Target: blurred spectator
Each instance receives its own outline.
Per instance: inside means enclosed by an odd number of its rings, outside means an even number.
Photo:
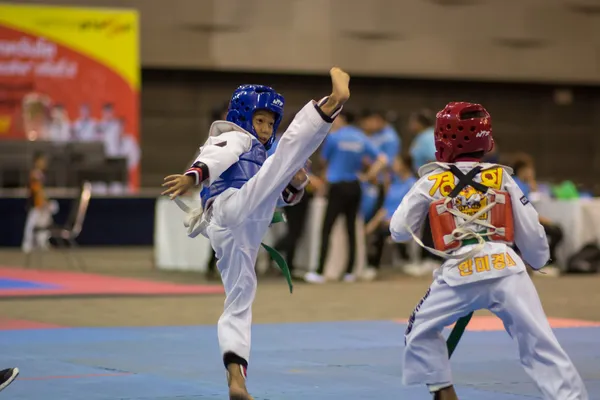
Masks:
[[[369,266],[362,276],[365,280],[371,280],[375,279],[379,270],[385,242],[390,235],[389,224],[392,217],[404,197],[409,191],[417,180],[412,171],[412,158],[408,155],[400,155],[394,159],[392,181],[385,198],[382,209],[380,208],[366,226],[365,231],[367,235],[374,235],[374,246],[370,252],[368,262]],[[408,258],[406,251],[406,244],[402,243],[395,243],[396,246],[402,254],[404,258]]]
[[[526,197],[530,200],[537,194],[538,186],[535,176],[535,169],[532,161],[525,159],[520,159],[513,165],[514,180]],[[549,243],[550,251],[551,263],[556,261],[556,249],[563,238],[563,232],[560,226],[549,219],[540,215],[538,220],[543,226]],[[555,276],[559,273],[559,269],[555,265],[550,265],[543,270],[549,275]]]
[[[60,142],[66,142],[71,139],[70,124],[67,113],[63,105],[57,104],[51,109],[51,115],[50,122],[48,127],[46,139],[51,141]]]
[[[299,203],[293,206],[289,206],[284,208],[287,221],[286,225],[287,229],[285,235],[278,240],[274,247],[279,251],[283,253],[293,278],[296,279],[302,279],[305,275],[296,269],[294,260],[299,242],[304,232],[308,218],[309,206],[315,195],[322,191],[324,184],[323,180],[318,176],[313,174],[309,166],[308,173],[310,181],[309,185],[305,188],[305,192]],[[283,134],[283,130],[280,125],[280,132],[276,135],[276,139],[271,147],[267,152],[270,157],[274,153]],[[309,161],[308,165],[312,164]]]
[[[435,117],[432,111],[428,109],[423,109],[413,113],[409,116],[408,129],[414,136],[410,149],[410,153],[413,160],[413,168],[416,174],[420,167],[436,160],[435,156],[436,152],[434,138],[434,127]]]
[[[47,168],[47,156],[41,152],[34,155],[33,166],[30,175],[28,189],[29,194],[27,204],[28,208],[28,212],[25,225],[22,246],[22,251],[28,253],[32,251],[34,247],[46,247],[49,240],[48,231],[42,230],[38,233],[35,232],[40,228],[48,228],[53,222],[52,215],[58,211],[58,204],[54,201],[48,201],[44,188],[45,172]]]
[[[329,249],[329,241],[332,228],[337,219],[341,214],[345,215],[348,238],[348,254],[345,281],[354,281],[355,277],[352,273],[355,261],[356,245],[356,234],[355,225],[361,199],[361,187],[359,176],[362,169],[362,161],[365,155],[376,161],[369,168],[365,179],[374,179],[387,163],[387,158],[368,139],[362,131],[348,123],[349,115],[346,111],[337,117],[334,122],[330,133],[325,140],[321,153],[322,157],[327,164],[326,178],[329,185],[328,202],[322,228],[320,255],[318,268],[316,272],[310,272],[305,275],[306,282],[319,283],[324,283],[323,272]]]
[[[381,152],[386,155],[388,162],[386,170],[390,172],[393,161],[399,153],[401,149],[401,140],[395,129],[386,119],[383,110],[367,109],[362,112],[358,122],[359,128],[366,134],[373,145]],[[361,213],[366,221],[371,219],[376,210],[380,208],[383,203],[385,196],[386,188],[389,183],[389,174],[382,173],[375,179],[369,182],[363,182],[362,186]],[[367,167],[371,165],[375,160],[367,156],[364,161]]]
[[[97,135],[96,125],[96,121],[91,117],[91,113],[90,108],[88,104],[81,104],[79,111],[79,117],[74,123],[72,128],[73,132],[73,136],[76,140],[88,142],[100,140]]]
[[[491,152],[485,154],[483,158],[482,157],[482,162],[496,164],[500,163],[500,159],[498,151],[498,147],[497,142],[495,142],[494,147]]]
[[[114,107],[112,103],[107,103],[103,105],[101,119],[97,124],[97,133],[100,140],[104,142],[105,153],[107,157],[118,157],[120,150],[120,139],[122,126],[119,120],[114,116]]]
[[[309,185],[305,188],[305,192],[300,202],[293,206],[289,206],[284,209],[287,220],[287,230],[285,235],[279,239],[275,246],[277,250],[283,252],[292,276],[295,279],[302,279],[305,274],[300,272],[296,267],[294,261],[297,249],[305,229],[308,218],[309,206],[315,195],[320,191],[321,187],[325,183],[318,177],[309,173],[310,181]]]
[[[118,157],[127,159],[127,168],[130,169],[135,168],[138,164],[140,160],[141,156],[141,151],[137,142],[136,138],[131,134],[126,131],[126,122],[124,118],[119,118],[118,120],[120,128],[119,147],[119,152],[117,155]]]
[[[435,115],[430,109],[423,109],[409,115],[408,128],[411,133],[415,135],[411,145],[410,151],[413,161],[413,169],[415,173],[418,173],[419,168],[431,162],[436,161],[436,151],[434,137],[434,131]],[[432,271],[441,264],[440,258],[434,255],[425,249],[421,249],[421,253],[422,263],[412,263],[405,266],[405,272],[408,274],[418,276],[426,274]],[[429,219],[427,218],[423,224],[422,240],[425,245],[429,247],[434,247]]]

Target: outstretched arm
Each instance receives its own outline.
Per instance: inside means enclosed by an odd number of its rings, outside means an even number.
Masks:
[[[164,182],[162,186],[168,188],[161,194],[168,195],[172,199],[185,193],[194,186],[199,186],[203,184],[208,185],[212,184],[222,173],[239,160],[240,155],[247,151],[249,151],[252,145],[252,138],[246,133],[235,131],[231,131],[215,137],[209,137],[205,145],[201,147],[199,155],[188,170],[183,174],[170,175],[164,178]]]

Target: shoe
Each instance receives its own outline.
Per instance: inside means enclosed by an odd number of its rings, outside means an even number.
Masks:
[[[376,279],[377,277],[378,271],[376,268],[372,267],[368,267],[368,268],[364,270],[360,276],[361,280],[368,281],[372,281]]]
[[[326,282],[326,281],[325,277],[315,272],[309,272],[304,275],[304,280],[309,283],[322,284]]]
[[[345,274],[343,278],[343,281],[347,283],[352,283],[356,281],[356,276],[353,274]]]
[[[19,373],[19,369],[17,368],[8,368],[10,369],[5,369],[1,371],[0,372],[0,391],[2,390],[12,383]]]
[[[426,264],[422,263],[409,263],[404,266],[403,272],[408,275],[414,277],[422,277],[426,275],[431,272],[431,269]]]
[[[306,274],[306,272],[294,269],[292,270],[291,271],[291,275],[293,279],[300,280],[304,280],[304,278]]]
[[[442,263],[439,261],[434,260],[430,259],[428,259],[423,262],[424,268],[428,271],[426,272],[432,273],[437,269],[441,267]]]

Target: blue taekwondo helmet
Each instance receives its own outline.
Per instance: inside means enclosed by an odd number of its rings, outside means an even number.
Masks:
[[[272,136],[264,146],[268,151],[274,142],[276,133],[283,116],[284,102],[284,97],[270,87],[261,85],[242,85],[235,90],[230,101],[226,120],[239,126],[249,132],[258,139],[258,136],[253,126],[252,120],[254,113],[258,110],[267,110],[275,114],[275,119]]]

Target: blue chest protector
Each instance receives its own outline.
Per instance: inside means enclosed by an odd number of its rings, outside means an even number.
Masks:
[[[217,196],[229,188],[240,188],[259,171],[267,157],[267,152],[262,144],[256,140],[253,140],[253,144],[250,150],[240,156],[239,161],[230,167],[216,180],[207,188],[203,188],[200,194],[203,207],[206,207],[207,202],[211,199]]]

